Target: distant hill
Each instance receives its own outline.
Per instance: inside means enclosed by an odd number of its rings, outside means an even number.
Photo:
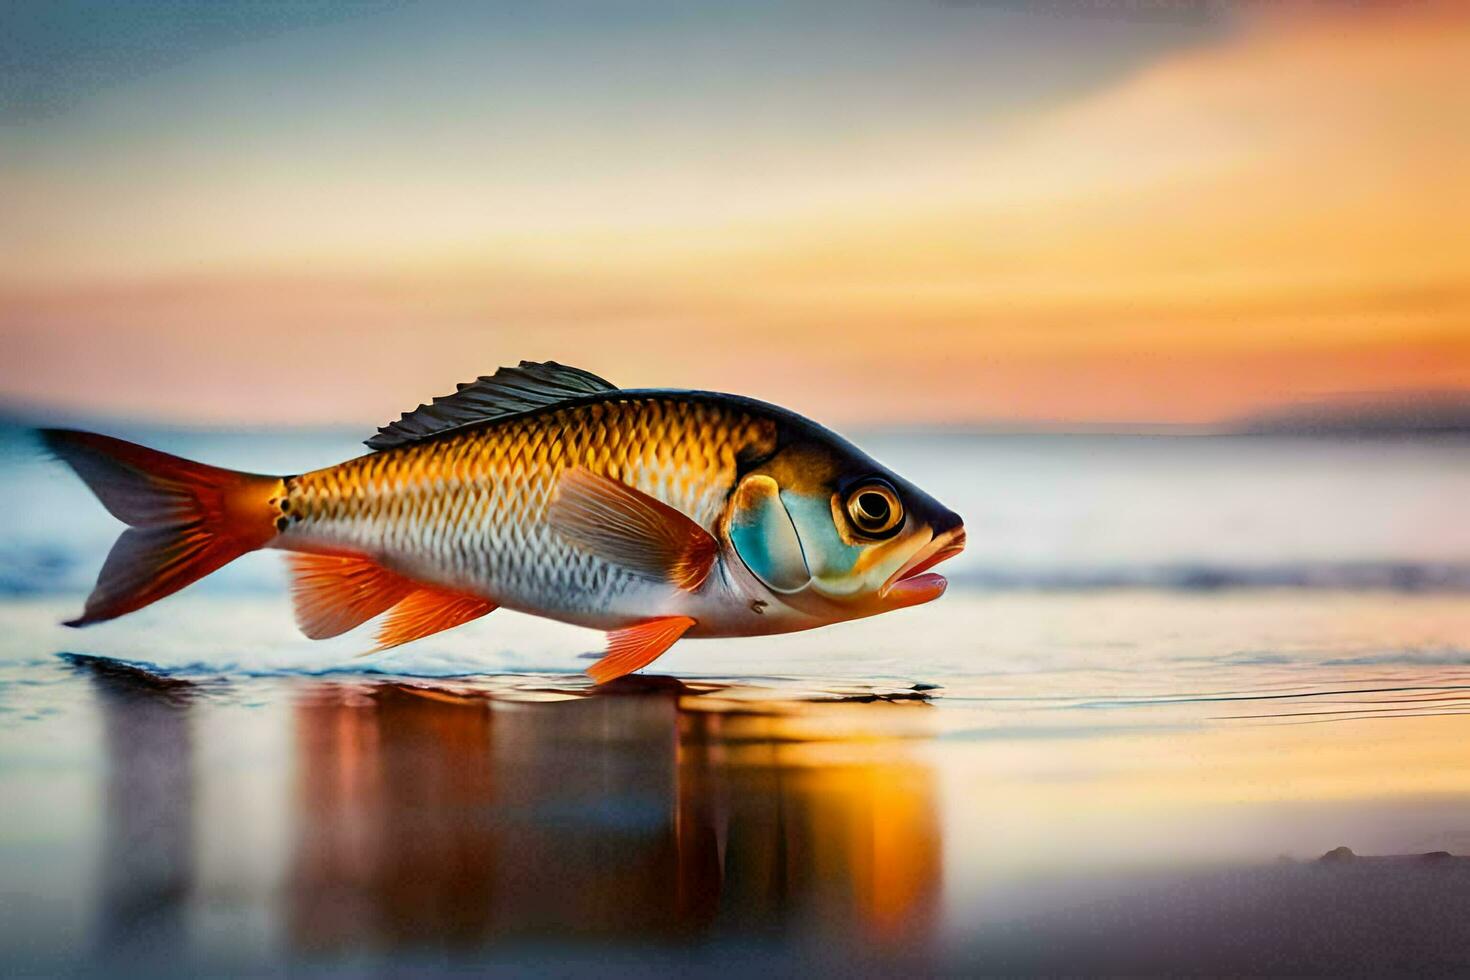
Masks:
[[[1291,435],[1356,436],[1432,434],[1470,435],[1470,394],[1469,390],[1413,393],[1401,396],[1339,398],[1281,406],[1220,423],[1028,421],[1016,420],[854,427],[848,427],[861,435],[1042,436],[1126,436]],[[139,438],[158,432],[257,434],[320,436],[370,433],[372,427],[332,425],[276,426],[202,425],[179,421],[136,420],[95,415],[54,408],[39,408],[0,401],[0,432],[13,432],[43,426],[79,428]]]
[[[1470,434],[1470,391],[1417,392],[1411,395],[1336,399],[1286,406],[1241,418],[1229,427],[1231,432],[1248,434],[1356,435],[1435,434]]]

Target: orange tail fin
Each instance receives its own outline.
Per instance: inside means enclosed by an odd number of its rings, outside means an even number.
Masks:
[[[112,515],[130,526],[113,546],[81,616],[64,625],[81,626],[110,619],[138,609],[175,592],[246,553],[266,545],[276,534],[277,499],[285,492],[281,478],[243,473],[193,462],[102,435],[71,430],[45,429],[38,433],[48,449],[73,468]]]

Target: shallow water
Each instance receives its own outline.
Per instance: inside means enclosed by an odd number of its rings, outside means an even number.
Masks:
[[[170,643],[161,663],[97,658],[102,634],[63,634],[80,654],[56,655],[54,619],[62,604],[12,600],[0,692],[0,796],[6,803],[0,873],[6,888],[3,962],[44,972],[129,963],[141,972],[397,963],[424,966],[487,962],[593,971],[604,957],[713,969],[838,958],[857,966],[935,969],[1129,967],[1104,955],[1161,943],[1185,924],[1171,889],[1199,905],[1191,915],[1248,917],[1264,898],[1281,906],[1272,921],[1341,916],[1360,941],[1383,921],[1347,906],[1341,882],[1324,898],[1316,864],[1276,865],[1282,854],[1303,863],[1342,843],[1362,854],[1470,853],[1470,759],[1463,750],[1470,696],[1470,607],[1457,597],[1274,592],[1209,595],[1115,592],[1065,595],[952,595],[929,615],[877,629],[793,637],[785,656],[754,659],[738,642],[692,645],[664,670],[597,691],[569,672],[470,674],[473,645],[371,665],[321,665],[309,674],[274,663],[247,669],[242,652]],[[220,623],[248,649],[235,624],[285,618],[275,599],[179,598],[168,619],[201,630]],[[1470,881],[1454,869],[1416,864],[1361,885],[1367,895],[1410,893],[1431,906]],[[1272,953],[1300,966],[1322,963],[1322,951],[1271,933]],[[516,616],[520,643],[562,646],[561,629]],[[1208,931],[1186,951],[1155,950],[1142,963],[1180,966],[1223,931]],[[1116,938],[1099,950],[1090,922]]]
[[[1197,579],[1164,578],[1174,588],[1081,587],[1058,570],[1113,568],[1117,581],[1145,581],[1160,568],[1262,569],[1448,568],[1470,553],[1447,502],[1466,476],[1463,444],[1358,444],[1279,455],[1267,483],[1330,490],[1329,472],[1350,488],[1284,539],[1283,516],[1228,479],[1226,444],[1158,441],[1079,477],[1081,490],[1123,498],[1157,480],[1193,487],[1203,529],[1163,514],[1175,543],[1149,538],[1146,516],[1123,508],[1140,552],[1131,558],[1119,531],[1073,531],[1084,557],[1055,546],[1027,559],[1016,530],[976,535],[1004,494],[960,485],[981,470],[1005,471],[991,443],[956,461],[916,450],[904,470],[969,498],[982,520],[952,591],[934,605],[786,638],[681,643],[649,673],[595,691],[578,672],[597,635],[508,612],[368,661],[356,636],[314,645],[295,634],[274,556],[254,556],[222,580],[109,625],[65,631],[112,530],[73,489],[22,458],[2,485],[11,498],[45,485],[50,504],[0,535],[19,554],[48,541],[62,557],[0,603],[0,969],[7,973],[454,970],[498,965],[565,974],[613,969],[800,972],[812,968],[918,972],[1187,970],[1293,972],[1465,969],[1470,936],[1462,905],[1470,862],[1415,854],[1470,854],[1470,598],[1449,579],[1399,578],[1397,590],[1336,579],[1275,588],[1203,588]],[[1098,449],[1029,443],[1034,468],[1059,475]],[[1049,506],[1063,523],[1089,507],[1053,489]],[[261,448],[237,438],[203,445],[205,458]],[[1336,845],[1391,859],[1318,863]],[[1233,536],[1211,522],[1231,512],[1247,515]],[[1411,504],[1442,523],[1439,535],[1399,533],[1429,522]],[[1017,588],[1025,569],[1051,586]],[[1385,457],[1405,472],[1373,474]],[[289,465],[321,449],[308,440]]]

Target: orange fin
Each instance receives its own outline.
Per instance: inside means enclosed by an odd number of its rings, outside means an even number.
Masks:
[[[177,591],[244,554],[267,544],[277,533],[272,498],[283,491],[281,478],[238,472],[194,462],[106,436],[73,430],[45,429],[38,433],[45,446],[79,475],[112,515],[130,526],[114,544],[82,614],[65,625],[80,626],[108,620],[143,607]]]
[[[485,615],[497,608],[496,604],[480,597],[431,586],[420,586],[395,606],[378,630],[377,637],[379,645],[368,653],[374,653],[437,633],[463,624]]]
[[[595,474],[586,469],[575,467],[562,472],[549,514],[551,524],[565,539],[601,559],[655,579],[665,580],[688,592],[698,588],[709,574],[719,547],[716,539],[682,512],[622,482]]]
[[[645,667],[667,651],[696,621],[688,617],[677,616],[661,618],[609,633],[607,649],[605,655],[585,671],[596,683],[602,684]]]
[[[338,635],[354,628],[397,604],[417,588],[416,584],[367,558],[347,556],[297,553],[289,556],[293,575],[292,592],[298,628],[310,639],[324,639]]]

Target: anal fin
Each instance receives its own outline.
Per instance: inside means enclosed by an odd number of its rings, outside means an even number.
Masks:
[[[604,656],[586,670],[596,683],[602,684],[645,667],[667,651],[696,622],[691,617],[676,616],[661,618],[608,633],[608,645]]]
[[[485,615],[497,608],[495,603],[477,596],[431,586],[419,586],[395,606],[380,626],[377,634],[378,646],[369,653],[375,653],[458,626]]]
[[[298,628],[310,639],[325,639],[345,633],[397,604],[415,590],[415,583],[365,557],[296,553],[289,558],[293,575],[292,594]]]

